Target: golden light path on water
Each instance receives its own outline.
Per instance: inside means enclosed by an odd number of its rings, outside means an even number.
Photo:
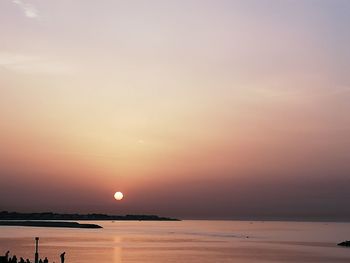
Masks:
[[[50,263],[59,262],[59,256],[64,250],[66,254],[66,262],[73,263],[91,262],[108,263],[130,263],[134,262],[151,263],[161,263],[165,262],[174,263],[182,262],[191,263],[209,263],[216,262],[225,263],[298,262],[320,262],[345,263],[350,261],[350,255],[348,250],[337,247],[336,243],[348,239],[350,232],[350,223],[303,222],[231,221],[184,220],[164,222],[147,221],[89,221],[101,225],[104,229],[75,229],[20,227],[1,227],[0,246],[3,250],[0,255],[9,250],[11,256],[29,258],[33,263],[35,243],[34,236],[40,237],[39,246],[39,258],[48,257]]]

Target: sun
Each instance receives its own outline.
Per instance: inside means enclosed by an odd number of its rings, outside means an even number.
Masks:
[[[114,195],[114,198],[118,201],[122,200],[124,196],[123,193],[118,191],[118,193],[117,191]]]

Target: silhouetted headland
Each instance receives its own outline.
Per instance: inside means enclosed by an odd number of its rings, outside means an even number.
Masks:
[[[18,226],[39,227],[50,227],[71,228],[103,228],[99,225],[95,224],[81,224],[77,222],[67,222],[59,221],[61,222],[47,221],[0,221],[0,226]]]
[[[161,217],[154,215],[127,215],[123,216],[117,215],[95,214],[62,214],[49,212],[41,213],[22,213],[2,211],[0,214],[0,220],[77,220],[81,221],[85,220],[98,221],[123,220],[149,221],[179,221],[181,220],[167,217]]]
[[[336,245],[340,246],[349,247],[350,247],[350,241],[345,241],[343,242],[342,242]]]

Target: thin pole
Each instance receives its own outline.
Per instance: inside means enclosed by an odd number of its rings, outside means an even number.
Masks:
[[[39,261],[38,246],[39,237],[36,237],[35,239],[36,243],[35,258],[35,263],[38,263]]]

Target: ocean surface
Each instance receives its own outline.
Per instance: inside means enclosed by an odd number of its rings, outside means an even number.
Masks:
[[[34,259],[34,237],[40,237],[39,248],[40,257],[48,256],[49,262],[60,263],[59,254],[66,251],[66,263],[92,262],[107,263],[150,262],[154,263],[163,262],[179,262],[183,263],[192,262],[200,263],[211,262],[259,263],[268,262],[327,262],[331,263],[342,262],[350,262],[350,249],[336,246],[338,242],[350,239],[350,223],[321,223],[297,222],[224,221],[184,221],[178,222],[168,222],[108,221],[90,222],[102,225],[104,229],[70,229],[23,227],[0,227],[0,254],[4,254],[8,250],[20,257]]]

